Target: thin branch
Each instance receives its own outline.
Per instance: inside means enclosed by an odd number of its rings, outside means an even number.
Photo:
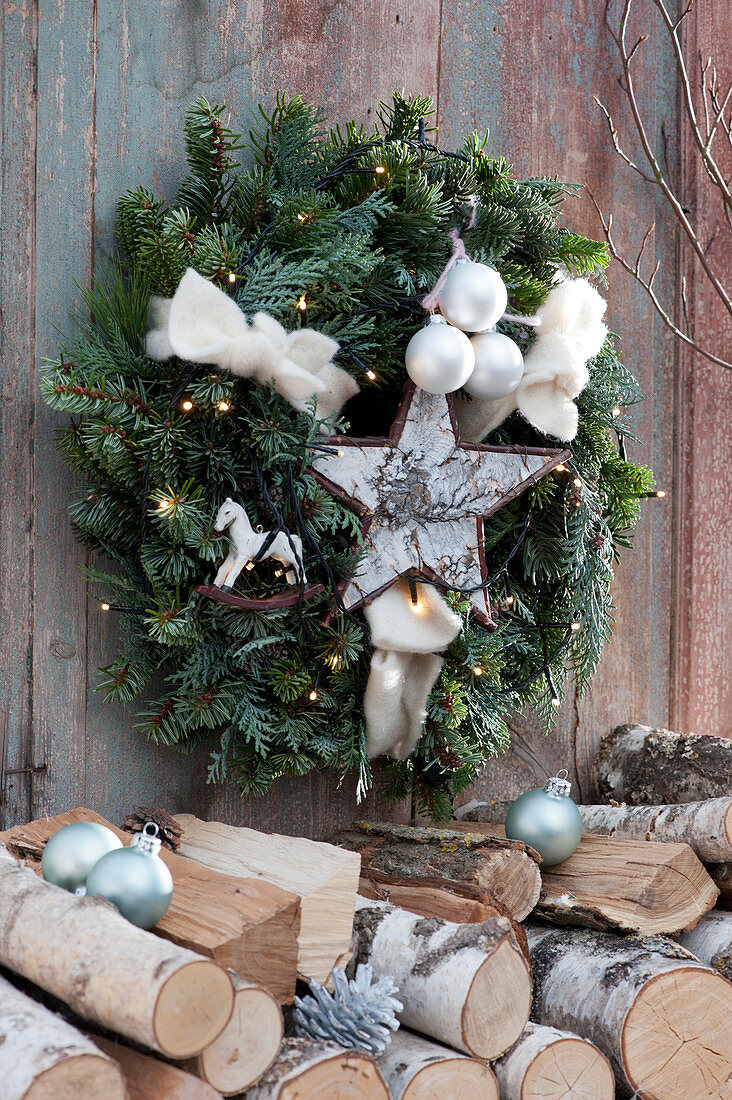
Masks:
[[[628,166],[639,175],[644,181],[656,185],[658,181],[643,171],[622,148],[619,143],[618,130],[610,113],[604,103],[597,96],[593,96],[594,100],[605,116],[608,127],[615,151]]]
[[[645,234],[641,248],[634,264],[629,263],[619,251],[612,235],[613,218],[611,214],[606,218],[590,190],[589,194],[598,215],[611,256],[620,264],[622,268],[636,280],[648,295],[657,313],[667,328],[679,339],[699,354],[723,368],[732,370],[732,363],[724,360],[702,346],[688,333],[677,326],[661,303],[652,286],[660,267],[660,260],[656,265],[650,279],[646,280],[642,274],[640,265],[647,240],[653,230],[653,225]],[[682,284],[682,299],[685,303],[686,289],[686,280]],[[688,328],[688,314],[686,318]],[[686,316],[686,304],[684,310]]]

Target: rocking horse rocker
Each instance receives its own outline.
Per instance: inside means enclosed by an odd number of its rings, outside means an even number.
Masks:
[[[219,532],[227,531],[230,543],[228,555],[218,571],[212,586],[198,586],[196,591],[217,601],[246,609],[288,607],[320,590],[321,585],[308,585],[303,563],[302,542],[299,536],[282,531],[275,533],[253,527],[243,506],[228,497],[217,513],[214,529]],[[242,569],[269,557],[281,563],[290,590],[276,596],[261,598],[241,598],[232,595],[232,589]]]

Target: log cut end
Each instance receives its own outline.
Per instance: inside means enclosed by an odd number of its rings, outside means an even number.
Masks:
[[[229,975],[214,962],[200,959],[179,967],[162,986],[155,1005],[153,1025],[155,1038],[161,1052],[172,1058],[183,1059],[200,1053],[222,1033],[232,1015],[234,1000],[234,990]]]
[[[465,1049],[475,1057],[489,1060],[497,1057],[510,1047],[527,1023],[531,1004],[531,977],[523,955],[511,942],[505,939],[476,972],[462,1010],[462,1030]]]
[[[334,1044],[299,1038],[288,1038],[284,1042],[275,1063],[264,1076],[247,1094],[247,1100],[304,1100],[308,1097],[339,1100],[390,1100],[389,1091],[376,1063],[371,1056],[356,1050],[343,1050]]]
[[[732,985],[719,975],[700,968],[682,966],[651,978],[639,991],[623,1025],[621,1041],[624,1067],[630,1084],[641,1096],[666,1100],[714,1100],[731,1095],[732,1057],[732,1033],[729,1022],[732,1017]]]
[[[615,1081],[609,1062],[594,1045],[579,1038],[564,1037],[548,1045],[538,1053],[526,1070],[518,1100],[613,1100],[615,1093]]]
[[[77,1100],[84,1096],[97,1096],[106,1100],[126,1100],[127,1094],[123,1077],[120,1072],[119,1066],[102,1055],[82,1054],[49,1068],[38,1077],[23,1096],[22,1100]]]
[[[455,1057],[454,1059],[446,1059],[424,1067],[413,1077],[402,1094],[401,1100],[444,1100],[448,1097],[452,1100],[499,1100],[498,1082],[490,1068],[472,1059]]]
[[[236,990],[233,1014],[224,1030],[199,1057],[198,1071],[205,1080],[225,1096],[245,1091],[269,1069],[277,1056],[283,1038],[283,1022],[281,1009],[274,997],[263,988],[242,985]]]

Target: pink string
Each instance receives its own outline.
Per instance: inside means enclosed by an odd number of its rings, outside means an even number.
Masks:
[[[448,261],[431,291],[422,300],[421,304],[426,311],[432,312],[437,307],[439,294],[443,287],[449,273],[460,259],[467,259],[465,246],[458,229],[455,228],[449,231],[448,236],[453,245],[451,255]]]

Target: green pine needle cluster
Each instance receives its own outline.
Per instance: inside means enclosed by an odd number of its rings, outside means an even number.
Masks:
[[[142,699],[139,726],[148,738],[186,753],[203,741],[211,747],[210,779],[234,778],[244,792],[265,793],[276,778],[326,768],[358,772],[361,792],[373,782],[365,754],[362,700],[371,652],[363,621],[338,615],[326,623],[328,576],[346,577],[358,566],[358,518],[317,483],[309,464],[309,446],[320,438],[314,417],[296,411],[273,391],[207,365],[196,368],[185,392],[173,402],[192,366],[175,358],[160,364],[145,355],[145,328],[151,294],[171,296],[189,266],[231,294],[246,313],[264,309],[290,330],[304,322],[297,303],[307,301],[307,324],[340,342],[339,365],[355,375],[363,390],[336,427],[362,436],[387,433],[405,380],[404,348],[422,322],[418,302],[446,264],[449,228],[467,223],[472,195],[480,202],[477,221],[464,235],[468,254],[501,270],[513,312],[531,312],[540,306],[560,264],[576,275],[600,276],[608,261],[605,246],[558,225],[561,206],[574,189],[554,179],[516,179],[509,164],[486,153],[486,138],[470,135],[456,157],[441,156],[430,144],[430,100],[397,96],[379,110],[378,129],[369,133],[351,123],[326,132],[316,109],[282,94],[244,141],[229,128],[224,109],[199,98],[186,115],[188,174],[171,206],[141,186],[121,196],[117,213],[119,267],[85,295],[88,312],[55,361],[46,364],[42,385],[47,403],[70,417],[59,431],[60,452],[87,484],[70,508],[82,544],[112,563],[89,571],[101,599],[120,609],[121,653],[102,673],[106,697],[120,704]],[[649,470],[619,458],[616,432],[628,426],[616,413],[642,398],[635,378],[619,361],[611,338],[590,366],[591,382],[579,399],[580,427],[569,471],[545,477],[485,523],[488,573],[501,572],[490,593],[500,629],[489,634],[470,618],[464,597],[448,596],[465,621],[430,699],[425,735],[414,758],[388,764],[384,783],[391,798],[414,795],[416,808],[439,818],[450,813],[449,795],[472,782],[483,761],[508,746],[507,712],[532,705],[550,728],[556,701],[569,674],[584,691],[611,631],[611,570],[617,549],[628,544],[642,498],[653,482]],[[198,595],[195,586],[211,580],[228,547],[212,522],[226,495],[244,502],[253,523],[274,526],[257,471],[291,530],[296,530],[289,482],[323,559],[305,556],[309,578],[325,585],[325,592],[288,611],[239,611]],[[236,593],[262,598],[282,590],[271,560],[241,574]],[[515,415],[488,439],[493,443],[555,445]],[[501,328],[525,347],[530,339],[523,328],[506,323]]]

